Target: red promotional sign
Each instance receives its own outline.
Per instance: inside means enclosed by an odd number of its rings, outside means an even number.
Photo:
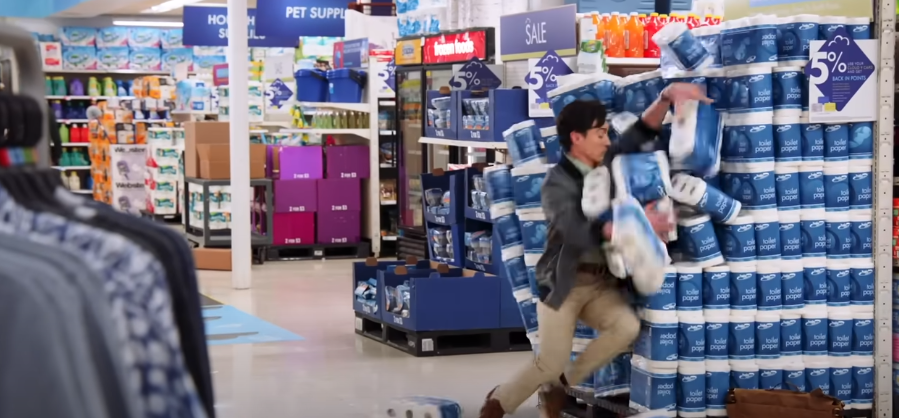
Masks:
[[[475,57],[482,60],[486,60],[487,50],[487,36],[485,31],[471,31],[453,34],[444,34],[432,37],[425,38],[423,50],[424,54],[423,60],[424,64],[448,63],[464,61],[467,61]]]
[[[213,86],[225,86],[229,84],[229,74],[228,63],[224,64],[217,64],[213,65],[212,73],[213,75]]]

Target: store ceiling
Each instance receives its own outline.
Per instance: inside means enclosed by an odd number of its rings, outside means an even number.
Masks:
[[[125,1],[111,2],[105,4],[116,4],[120,6],[111,9],[107,6],[102,11],[90,5],[97,1],[86,1],[68,9],[55,15],[55,17],[94,17],[102,14],[109,15],[137,15],[146,16],[146,18],[172,16],[181,16],[183,12],[181,8],[162,13],[148,14],[141,14],[141,12],[155,6],[165,2],[165,0],[129,0]],[[207,5],[226,5],[228,0],[205,0],[200,4]],[[247,0],[248,8],[256,8],[256,0]]]

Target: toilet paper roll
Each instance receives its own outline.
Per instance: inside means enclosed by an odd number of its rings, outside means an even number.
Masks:
[[[691,176],[684,173],[679,173],[672,176],[670,197],[677,202],[692,206],[700,212],[708,214],[714,223],[727,223],[733,220],[738,214],[741,208],[740,202],[725,194],[720,190],[703,179]]]
[[[679,362],[703,362],[706,356],[705,349],[706,344],[705,337],[705,331],[706,323],[701,311],[679,311],[677,316],[679,324],[678,337],[678,358]]]
[[[756,346],[755,351],[756,359],[775,359],[780,358],[781,318],[779,314],[765,311],[760,311],[755,317]]]
[[[555,126],[550,126],[552,127],[541,128],[540,131],[544,147],[544,151],[546,155],[546,162],[549,164],[556,164],[561,161],[562,153],[562,149]]]
[[[799,191],[800,180],[798,162],[794,165],[787,165],[783,163],[776,163],[775,168],[775,180],[777,199],[777,211],[793,211],[801,209],[800,200],[800,189]]]
[[[800,122],[800,116],[782,116],[779,111],[775,110],[775,115],[773,119],[772,125],[774,141],[774,154],[775,162],[787,166],[793,166],[797,167],[802,160],[801,146],[802,136],[802,126]]]
[[[799,168],[799,183],[800,203],[801,209],[813,209],[825,207],[825,192],[823,164],[803,162]]]
[[[511,172],[509,167],[505,165],[498,165],[489,167],[483,169],[483,175],[487,189],[488,194],[493,204],[497,204],[507,202],[514,202],[514,198],[512,184]]]
[[[762,261],[775,260],[780,259],[780,251],[781,247],[778,210],[769,210],[753,211],[752,214],[754,221],[754,231],[756,246],[756,261]]]
[[[735,262],[754,261],[756,256],[756,246],[754,228],[754,218],[750,215],[740,215],[733,220],[730,224],[717,226],[717,235],[721,249],[722,255],[727,262]]]
[[[732,108],[725,119],[723,133],[723,146],[721,152],[722,161],[728,163],[753,163],[774,162],[775,153],[774,146],[773,112],[769,110],[750,113],[735,113]]]
[[[759,367],[759,388],[763,390],[781,389],[783,385],[783,361],[780,359],[761,359],[756,361],[756,362]]]
[[[762,263],[757,263],[756,269],[757,277],[757,289],[758,309],[760,314],[764,312],[779,315],[782,309],[782,275],[779,262],[766,262]]]
[[[870,258],[873,252],[873,224],[869,209],[866,210],[850,211],[850,215],[852,246],[850,252],[851,258],[865,259]]]
[[[820,305],[821,308],[826,308],[827,294],[826,265],[826,258],[822,257],[809,257],[803,259],[804,298],[806,306],[804,312],[810,312],[810,305]]]
[[[721,180],[722,184],[722,191],[740,201],[744,210],[752,210],[775,209],[777,204],[775,183],[774,162],[766,163],[746,163],[722,164]]]
[[[850,295],[850,302],[853,312],[861,313],[865,312],[873,312],[873,307],[875,290],[874,271],[874,264],[871,258],[859,258],[850,260],[850,280],[851,284]]]
[[[803,263],[801,259],[792,259],[790,260],[782,260],[778,263],[781,270],[782,304],[782,308],[784,312],[801,310],[805,307],[804,292],[804,276]]]
[[[733,311],[744,311],[740,315],[754,315],[757,308],[757,285],[756,262],[734,262],[728,264],[730,271],[730,309]],[[733,315],[738,313],[732,312]]]
[[[676,289],[677,297],[676,301],[678,314],[685,312],[695,312],[701,315],[703,307],[703,268],[699,265],[688,263],[676,263],[675,267],[677,271],[677,280]]]
[[[853,409],[871,409],[873,404],[874,388],[874,361],[873,357],[865,356],[851,356],[853,380],[852,385],[852,403]]]
[[[850,306],[825,306],[826,311],[828,315],[835,314],[844,314],[851,315],[853,311]]]
[[[822,124],[809,121],[808,112],[804,112],[800,118],[800,123],[802,127],[802,143],[801,143],[803,162],[819,161],[823,161],[824,157],[824,129]]]
[[[730,375],[731,369],[729,363],[725,360],[707,360],[706,363],[706,415],[710,417],[722,417],[727,416],[726,405],[726,396],[730,387]]]
[[[611,216],[611,202],[612,194],[611,175],[605,165],[592,170],[584,176],[584,184],[582,193],[581,208],[585,216],[589,219],[595,219],[607,216]]]
[[[804,362],[808,363],[810,357],[820,357],[826,361],[828,342],[828,321],[826,312],[817,311],[819,310],[811,311],[806,310],[803,314],[802,322],[803,344],[803,352]]]
[[[713,58],[713,62],[708,68],[720,68],[722,65],[720,51],[720,33],[723,28],[722,25],[714,25],[712,26],[696,27],[690,30],[696,38],[699,39],[705,48]]]
[[[653,98],[647,96],[645,89],[643,87],[643,83],[648,77],[645,73],[643,74],[634,74],[619,79],[614,82],[615,90],[615,108],[622,111],[638,115],[645,111],[652,102]]]
[[[634,352],[635,356],[642,357],[648,367],[661,369],[670,368],[676,368],[678,353],[678,341],[677,337],[679,325],[676,318],[671,318],[671,314],[665,322],[652,322],[645,320],[642,322],[641,331],[637,339],[634,344]]]
[[[671,57],[673,63],[681,70],[688,71],[701,70],[711,65],[714,61],[699,39],[692,34],[687,25],[681,22],[675,22],[665,26],[653,35],[652,39],[659,47],[664,55]]]
[[[849,205],[850,209],[868,209],[872,208],[873,200],[873,174],[871,165],[852,160],[849,164],[848,171]]]
[[[531,267],[536,266],[542,256],[542,253],[525,253],[524,256],[525,265],[529,267]]]
[[[836,357],[849,357],[852,353],[853,315],[850,313],[832,313],[828,312],[828,354],[831,358]]]
[[[847,22],[847,18],[843,16],[821,16],[819,22],[818,30],[819,28],[818,39],[828,40],[833,38],[837,29],[841,27],[845,28]]]
[[[659,313],[658,317],[663,318],[671,315],[670,313],[676,310],[677,302],[677,295],[676,291],[678,274],[678,270],[676,266],[665,266],[665,277],[660,290],[652,295],[646,296],[643,304],[644,310],[644,314],[649,311],[651,320],[655,318],[655,312]]]
[[[712,311],[706,310],[703,314],[705,322],[705,356],[707,360],[721,360],[726,363],[729,354],[728,347],[730,315],[728,310],[716,310]]]
[[[545,218],[545,214],[541,210],[540,212],[530,213],[523,213],[515,212],[518,216],[521,227],[522,238],[526,254],[534,254],[541,255],[545,247],[548,231],[548,224]]]
[[[494,217],[494,233],[497,237],[502,248],[506,248],[514,246],[521,246],[521,251],[523,256],[523,240],[521,233],[520,223],[518,217],[513,213],[502,216]]]
[[[802,209],[800,215],[801,219],[800,224],[802,235],[802,249],[803,257],[824,257],[826,254],[826,244],[827,240],[825,226],[825,216],[826,212],[822,209]]]
[[[516,257],[504,258],[502,262],[507,274],[507,278],[512,288],[513,292],[521,290],[531,297],[534,296],[531,290],[527,267],[525,265],[523,256],[518,256]]]
[[[759,389],[759,375],[758,377],[759,367],[753,360],[743,361],[737,361],[731,360],[731,382],[734,389]]]
[[[782,357],[790,357],[795,356],[801,358],[802,352],[802,317],[799,312],[791,311],[784,311],[781,316],[781,337],[780,341],[781,345],[780,349]]]
[[[755,333],[755,310],[750,314],[746,314],[742,311],[738,312],[734,312],[729,319],[728,330],[729,334],[728,339],[728,357],[731,362],[731,368],[734,360],[749,360],[754,363],[756,346]]]
[[[704,361],[693,362],[689,361],[679,361],[677,370],[678,374],[676,385],[677,399],[677,416],[687,418],[704,418],[706,415],[706,370]]]
[[[529,288],[521,288],[513,291],[513,297],[517,303],[520,303],[533,300],[535,296],[531,293]]]
[[[858,40],[871,39],[871,30],[869,18],[865,17],[850,17],[846,19],[846,30],[852,38]]]
[[[524,260],[524,250],[522,245],[513,245],[502,249],[501,253],[503,261],[512,259],[521,258],[522,264],[525,265]]]
[[[715,232],[714,228],[708,215],[702,215],[691,218],[678,219],[678,238],[679,246],[686,260],[701,267],[708,267],[717,265],[723,263],[724,259],[721,252]]]
[[[787,358],[783,364],[784,374],[784,386],[793,390],[797,390],[802,392],[806,392],[807,385],[805,373],[805,365],[800,355],[794,358]]]
[[[848,165],[846,161],[838,162],[825,162],[823,170],[824,178],[823,182],[825,189],[825,207],[828,212],[848,211],[850,198],[848,169]]]
[[[655,368],[651,362],[636,354],[631,360],[631,373],[629,406],[633,409],[640,411],[658,410],[664,416],[676,416],[676,401],[677,361],[672,362],[673,366],[669,368]]]
[[[826,124],[824,130],[824,162],[835,161],[847,161],[849,158],[849,124]]]
[[[873,122],[857,122],[849,125],[849,156],[850,160],[858,160],[871,159],[873,156]]]
[[[728,266],[724,265],[708,267],[703,269],[703,309],[705,314],[708,315],[712,312],[727,312],[729,315],[730,305],[730,270]]]
[[[511,169],[514,201],[516,205],[516,210],[539,208],[541,207],[541,187],[548,171],[553,166],[546,164],[530,164],[523,167],[516,167]]]
[[[851,403],[852,385],[852,363],[850,358],[844,357],[829,358],[830,374],[830,395],[835,397],[846,403]]]
[[[772,69],[773,87],[773,106],[775,110],[796,110],[801,112],[802,106],[804,80],[802,67],[787,66],[785,67],[776,67]]]
[[[499,203],[492,202],[489,208],[491,219],[497,219],[506,215],[515,214],[515,205],[513,201],[509,201],[505,202]]]
[[[700,71],[700,74],[706,78],[706,82],[707,96],[713,100],[714,100],[713,107],[717,110],[722,111],[726,111],[728,107],[727,98],[728,94],[726,84],[726,71],[721,68],[708,68]]]
[[[778,210],[778,215],[780,234],[781,256],[781,260],[793,260],[800,259],[802,254],[801,247],[801,220],[800,211],[782,211]]]
[[[853,242],[852,238],[850,216],[848,212],[828,212],[825,217],[826,249],[827,260],[846,259],[850,258],[851,251]]]
[[[539,302],[539,298],[533,298],[529,299],[525,299],[518,302],[519,311],[522,317],[523,323],[527,334],[537,333],[538,329],[537,307]]]
[[[809,42],[818,39],[818,22],[821,16],[810,14],[804,14],[781,18],[777,24],[777,29],[781,35],[778,44],[778,60],[782,65],[787,62],[804,62],[809,60]]]
[[[722,63],[725,67],[732,67],[743,68],[750,64],[766,65],[770,67],[777,63],[777,28],[771,23],[777,20],[771,16],[756,16],[724,21],[720,41],[721,45]]]
[[[874,314],[872,310],[871,312],[853,312],[852,317],[853,324],[852,337],[852,355],[865,356],[873,355],[874,349],[875,334],[874,329]]]
[[[522,167],[526,165],[540,165],[545,164],[545,158],[540,143],[541,135],[539,130],[533,120],[527,120],[513,125],[503,133],[503,137],[509,148],[509,153],[515,167]]]
[[[808,355],[804,360],[807,389],[811,391],[820,388],[825,394],[829,394],[830,390],[830,366],[826,356],[820,359],[816,359],[808,360]]]

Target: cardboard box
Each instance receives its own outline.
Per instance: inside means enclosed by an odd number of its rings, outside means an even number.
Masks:
[[[184,124],[185,126],[185,155],[184,168],[186,177],[201,178],[200,171],[200,165],[197,147],[203,144],[229,144],[230,138],[230,134],[229,129],[231,125],[227,122],[188,122]]]
[[[200,144],[195,147],[199,163],[199,174],[197,177],[205,179],[230,179],[230,144]],[[250,178],[254,179],[259,178],[265,178],[265,165],[266,149],[265,145],[257,144],[250,144]]]
[[[231,249],[196,248],[194,248],[193,253],[196,269],[203,270],[209,270],[232,271],[232,266],[231,261],[232,253]]]

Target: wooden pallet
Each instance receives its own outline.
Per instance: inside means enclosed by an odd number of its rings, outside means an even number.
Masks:
[[[367,316],[356,313],[356,333],[417,357],[427,357],[453,355],[493,353],[517,351],[531,351],[531,346],[524,329],[514,328],[450,331],[430,331],[418,332],[406,330]]]
[[[367,242],[359,242],[361,243],[343,244],[313,244],[307,245],[275,246],[269,247],[267,260],[274,261],[311,260],[328,259],[365,258],[371,255],[371,245]]]

